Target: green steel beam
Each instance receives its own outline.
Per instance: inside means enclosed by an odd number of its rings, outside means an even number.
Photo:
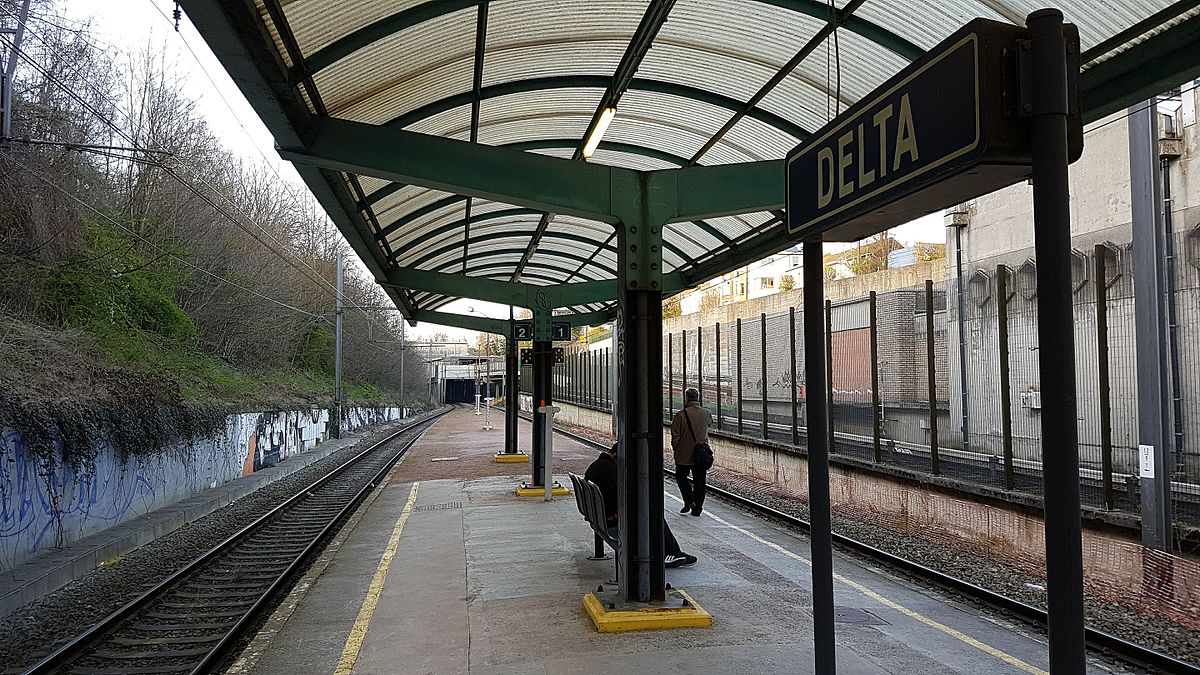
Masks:
[[[467,315],[422,309],[414,310],[413,320],[420,322],[424,322],[504,336],[511,334],[509,321],[471,315]]]
[[[304,61],[304,71],[311,75],[377,41],[429,20],[478,5],[489,0],[437,0],[430,2],[425,2],[374,22],[334,42],[311,55]],[[911,61],[925,52],[904,38],[866,19],[852,17],[842,26]],[[818,0],[756,0],[763,3],[776,6],[824,20],[829,14],[828,4]]]
[[[606,88],[611,81],[612,77],[597,75],[574,75],[524,79],[483,87],[480,92],[480,99],[485,100],[512,94],[571,88]],[[743,109],[743,103],[731,97],[694,87],[650,79],[634,78],[627,89],[666,94],[699,102],[737,112]],[[473,91],[468,91],[435,101],[401,115],[386,122],[386,126],[405,127],[437,114],[472,103]],[[754,106],[746,115],[802,140],[811,134],[802,127],[780,116]]]
[[[1081,75],[1080,84],[1084,121],[1091,122],[1131,106],[1200,76],[1200,16],[1194,16],[1086,69]]]
[[[784,204],[785,177],[783,159],[748,163],[702,166],[695,166],[649,172],[649,178],[652,183],[663,183],[663,190],[673,191],[675,205],[669,221],[676,222],[781,209]]]
[[[598,147],[601,150],[637,155],[654,159],[678,166],[683,166],[687,164],[687,159],[678,155],[644,146],[619,142],[601,141]],[[542,139],[510,143],[503,146],[524,151],[542,149],[565,148],[574,148],[579,141],[572,139],[558,138],[560,139]]]
[[[615,280],[599,280],[548,287],[492,280],[488,279],[412,268],[394,268],[387,271],[385,280],[377,282],[383,286],[406,289],[532,308],[538,306],[543,299],[550,301],[549,307],[565,307],[612,300],[616,297]]]
[[[293,162],[364,175],[522,206],[614,223],[618,220],[611,212],[611,182],[614,175],[634,172],[625,169],[560,159],[511,149],[484,145],[327,117],[320,121],[310,140],[302,147],[279,149],[283,158]]]

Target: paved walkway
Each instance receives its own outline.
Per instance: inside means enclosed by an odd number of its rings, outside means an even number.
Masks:
[[[678,497],[668,492],[668,518],[684,549],[700,558],[694,567],[668,570],[668,582],[687,591],[715,617],[713,628],[605,635],[595,632],[581,606],[582,595],[613,578],[613,561],[589,561],[592,537],[570,497],[548,501],[514,498],[510,476],[440,478],[446,470],[432,456],[481,456],[496,451],[493,443],[448,443],[450,433],[473,439],[462,415],[455,412],[422,438],[365,511],[268,623],[234,671],[289,675],[299,672],[374,673],[754,673],[812,673],[812,620],[807,540],[714,499],[701,519],[678,514]],[[1045,637],[840,555],[835,560],[839,673],[1041,673],[1047,668]],[[473,468],[474,461],[459,460],[445,464]],[[578,451],[578,462],[590,461],[590,452]],[[1094,663],[1093,672],[1109,672]]]

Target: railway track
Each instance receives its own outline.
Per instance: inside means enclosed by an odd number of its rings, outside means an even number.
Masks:
[[[27,674],[64,672],[97,675],[156,673],[204,673],[213,671],[230,654],[287,587],[301,574],[315,555],[428,426],[449,411],[444,410],[396,431],[375,443],[137,597],[30,668]]]
[[[832,536],[834,543],[848,550],[972,600],[1020,619],[1044,630],[1047,624],[1046,611],[867,544],[834,532]],[[1169,673],[1200,675],[1200,666],[1134,643],[1107,632],[1087,627],[1086,638],[1090,647],[1138,667],[1157,669]],[[781,523],[809,532],[811,527],[807,521],[727,490],[708,484],[708,493]],[[607,444],[556,427],[556,432],[583,444],[605,450]],[[664,468],[664,472],[674,475],[672,471]]]

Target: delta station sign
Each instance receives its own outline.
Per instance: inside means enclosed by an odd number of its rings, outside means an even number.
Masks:
[[[973,20],[792,150],[786,158],[786,212],[789,233],[801,241],[819,235],[823,241],[854,241],[1028,178],[1031,170],[1028,105],[1029,54],[1025,28],[989,20]],[[1082,127],[1078,102],[1078,33],[1074,26],[1066,25],[1068,54],[1069,116],[1069,160],[1074,161],[1082,153]]]

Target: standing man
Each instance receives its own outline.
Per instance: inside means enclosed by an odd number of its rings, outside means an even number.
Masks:
[[[700,517],[706,492],[706,472],[709,467],[696,461],[696,445],[707,444],[710,421],[710,413],[700,405],[700,392],[695,388],[687,388],[684,393],[685,405],[673,418],[670,428],[677,479],[684,505],[680,512]],[[694,484],[689,478],[689,474],[693,476]]]

